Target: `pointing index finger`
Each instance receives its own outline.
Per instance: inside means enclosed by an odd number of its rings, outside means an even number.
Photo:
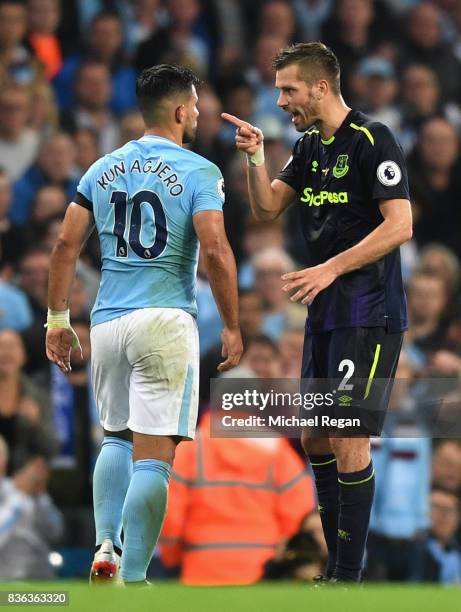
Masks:
[[[251,127],[249,126],[251,125],[244,121],[233,115],[226,113],[221,113],[221,118],[231,123],[237,127]]]

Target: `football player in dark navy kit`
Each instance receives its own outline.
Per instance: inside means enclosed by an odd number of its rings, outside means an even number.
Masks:
[[[387,401],[398,360],[407,318],[398,247],[412,237],[412,221],[405,161],[400,147],[387,127],[348,107],[341,96],[339,63],[333,52],[320,42],[295,45],[282,50],[274,61],[276,76],[275,86],[279,91],[278,106],[291,115],[296,131],[305,132],[295,145],[292,156],[277,178],[271,182],[264,164],[263,134],[258,128],[225,113],[222,117],[236,125],[236,147],[247,154],[249,195],[253,214],[260,220],[276,219],[291,203],[298,208],[309,264],[307,269],[285,274],[283,290],[290,293],[291,299],[309,305],[303,360],[302,378],[342,378],[345,373],[364,384],[364,399],[368,396],[374,380],[389,381],[381,396]],[[315,476],[322,522],[329,553],[326,578],[335,581],[360,581],[374,490],[374,476],[368,436],[312,438],[307,431],[303,436],[303,446],[310,459]]]

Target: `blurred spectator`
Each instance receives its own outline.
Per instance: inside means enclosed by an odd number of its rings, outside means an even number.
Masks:
[[[210,418],[208,414],[203,418],[194,441],[178,446],[172,475],[169,505],[160,543],[162,560],[167,567],[180,566],[181,582],[193,585],[225,585],[254,583],[262,577],[264,563],[273,556],[275,548],[298,529],[302,518],[315,507],[312,479],[306,474],[301,460],[285,439],[279,438],[224,438],[209,438]]]
[[[104,65],[106,69],[110,83],[107,102],[112,112],[117,113],[123,113],[136,108],[135,85],[135,72],[132,67],[125,64],[123,60],[122,49],[122,26],[119,15],[112,12],[102,12],[94,18],[89,29],[87,44],[81,53],[70,56],[66,59],[62,68],[53,83],[61,110],[68,113],[76,101],[74,97],[78,98],[78,91],[73,87],[82,64],[90,62]],[[158,62],[151,59],[150,65]]]
[[[334,3],[333,0],[293,0],[293,5],[295,12],[297,26],[300,30],[299,39],[307,42],[321,39],[320,34],[323,24],[329,17],[332,11]]]
[[[432,473],[432,478],[433,486],[441,488],[452,492],[461,498],[461,442],[458,440],[442,440],[436,447],[433,454]]]
[[[260,22],[260,34],[267,36],[278,36],[283,37],[287,44],[294,42],[296,24],[293,7],[291,3],[284,0],[270,0],[261,7]]]
[[[83,128],[78,130],[77,130],[73,136],[74,143],[76,148],[76,156],[75,160],[78,174],[83,175],[95,161],[99,158],[98,137],[97,133],[93,130],[89,128]]]
[[[32,373],[48,365],[48,361],[43,349],[46,333],[44,322],[46,321],[47,307],[48,277],[50,255],[46,251],[36,248],[22,257],[19,270],[19,286],[26,293],[33,316],[32,323],[23,334],[27,352],[27,372]]]
[[[223,107],[225,111],[251,123],[253,122],[253,116],[255,109],[255,89],[246,78],[241,77],[237,80],[231,81],[223,81],[221,85],[223,100]],[[221,130],[222,138],[230,145],[235,145],[235,127],[228,122],[223,122]]]
[[[461,269],[460,262],[452,251],[442,244],[434,243],[430,243],[420,251],[418,270],[419,271],[441,278],[445,283],[449,296],[453,297],[457,295],[461,279],[460,273]]]
[[[459,170],[459,138],[453,126],[445,119],[437,117],[428,120],[422,125],[420,140],[416,149],[409,159],[409,177],[412,194],[412,201],[415,212],[415,236],[418,244],[424,244],[428,242],[442,242],[452,248],[459,257],[461,253],[461,246],[457,229],[461,223],[461,213],[458,205],[458,197],[461,187],[461,174]]]
[[[279,342],[279,346],[282,368],[282,378],[299,378],[301,371],[304,340],[304,327],[297,327],[299,328],[290,327],[285,330],[282,335]]]
[[[255,275],[253,259],[257,254],[269,248],[273,248],[282,250],[284,241],[283,230],[283,226],[279,220],[265,222],[256,220],[253,216],[248,216],[245,224],[243,240],[243,244],[246,257],[240,266],[239,275],[239,285],[245,288],[253,287],[255,280]]]
[[[27,29],[27,11],[23,0],[2,0],[0,4],[0,73],[19,85],[33,88],[38,85],[44,80],[43,70],[40,64],[23,43]]]
[[[277,344],[267,336],[263,335],[257,335],[247,339],[245,349],[240,362],[240,366],[252,372],[255,377],[267,379],[270,378],[281,378],[282,374],[280,354]]]
[[[28,126],[31,108],[31,99],[28,90],[21,86],[11,85],[0,90],[0,156],[2,165],[12,182],[17,179],[32,165],[36,157],[39,144],[39,137],[38,132]]]
[[[157,29],[162,19],[161,0],[133,0],[129,5],[130,12],[125,22],[126,36],[127,37],[126,44],[128,52],[131,53],[136,49],[138,45],[150,37]]]
[[[9,267],[7,276],[11,277],[13,272],[13,267],[19,259],[24,250],[25,244],[25,238],[23,229],[12,224],[9,215],[12,199],[11,184],[5,171],[0,168],[0,260],[2,264],[2,277],[5,278],[6,268]]]
[[[78,182],[75,166],[75,147],[71,138],[63,133],[56,133],[51,135],[42,143],[36,163],[15,183],[13,191],[13,205],[10,210],[10,218],[14,223],[23,224],[27,222],[30,216],[32,204],[38,190],[41,186],[52,184],[61,186],[65,191],[69,200],[72,200],[75,195]]]
[[[100,155],[111,152],[119,146],[120,138],[120,130],[118,122],[115,117],[109,109],[109,103],[111,95],[111,83],[109,69],[101,62],[90,61],[80,64],[75,75],[75,104],[72,111],[61,114],[61,125],[67,131],[73,132],[84,128],[92,130],[97,134]]]
[[[256,41],[252,56],[253,64],[248,73],[248,79],[255,91],[255,110],[257,114],[261,114],[273,116],[280,120],[284,124],[289,124],[290,120],[287,114],[282,111],[277,105],[277,101],[279,93],[274,87],[275,72],[272,63],[275,56],[288,42],[282,34],[262,34]]]
[[[4,439],[0,436],[0,574],[3,579],[15,580],[48,579],[54,577],[54,571],[49,561],[50,545],[58,541],[64,530],[62,515],[55,506],[51,498],[46,492],[49,471],[45,458],[38,456],[30,459],[10,478],[5,477],[8,458],[8,448]]]
[[[57,451],[57,442],[50,407],[49,397],[30,380],[23,372],[26,356],[23,343],[19,335],[11,330],[2,330],[0,334],[0,434],[4,436],[11,448],[9,470],[13,471],[37,454],[49,457]]]
[[[320,547],[313,535],[307,532],[300,530],[288,540],[279,554],[265,563],[264,570],[263,580],[291,580],[312,582],[311,581],[322,572],[323,565],[320,553]]]
[[[360,63],[358,67],[358,76],[360,80],[360,97],[362,110],[374,120],[381,122],[388,126],[393,132],[398,132],[401,122],[401,115],[395,103],[398,92],[398,84],[392,62],[383,57],[375,56],[367,58]]]
[[[409,65],[404,71],[402,77],[402,123],[399,135],[399,139],[405,152],[409,153],[416,144],[420,128],[426,120],[438,115],[450,120],[458,129],[461,125],[461,116],[459,106],[453,103],[443,103],[441,99],[439,81],[434,71],[423,64],[414,63]]]
[[[31,221],[34,223],[42,223],[49,219],[49,218],[59,214],[63,217],[67,206],[67,195],[61,187],[54,185],[45,185],[37,190],[31,213]]]
[[[206,36],[196,33],[195,27],[201,16],[202,7],[199,0],[167,0],[166,4],[168,16],[168,23],[154,32],[152,36],[139,45],[135,60],[135,66],[139,71],[150,66],[154,63],[175,63],[187,66],[204,77],[208,72],[210,57],[210,49]]]
[[[242,336],[244,339],[245,350],[248,338],[261,335],[263,316],[263,303],[260,294],[253,289],[244,289],[239,291],[239,319]],[[201,406],[205,406],[208,402],[210,397],[210,379],[218,376],[217,367],[222,360],[222,345],[219,341],[205,353],[200,363],[200,382],[199,389]]]
[[[60,5],[59,0],[28,0],[27,5],[28,10],[29,30],[28,41],[35,54],[44,66],[46,77],[50,80],[60,71],[62,64],[62,55],[60,46],[60,42],[56,34],[60,19]]]
[[[138,139],[143,136],[145,129],[145,125],[141,115],[137,110],[124,115],[120,123],[120,146],[129,141]]]
[[[443,100],[459,100],[460,92],[461,65],[448,44],[444,43],[442,29],[442,17],[440,9],[430,2],[423,2],[409,11],[407,32],[408,40],[402,51],[403,64],[416,63],[422,63],[434,70],[440,83]]]
[[[222,107],[219,99],[211,88],[201,89],[198,105],[198,109],[200,113],[200,120],[197,127],[196,138],[192,146],[192,150],[210,160],[221,168],[225,169],[231,155],[235,154],[233,149],[229,145],[224,143],[220,136],[221,126],[222,121],[220,115],[222,111]]]
[[[417,272],[410,279],[407,290],[409,317],[409,330],[406,336],[407,343],[412,343],[423,355],[426,360],[428,353],[442,347],[447,328],[447,321],[444,316],[448,306],[449,295],[443,279],[423,272]]]
[[[305,319],[306,312],[304,307],[290,302],[289,296],[281,291],[282,282],[281,278],[282,274],[294,270],[294,263],[285,251],[274,247],[265,249],[257,253],[252,259],[255,276],[255,287],[260,293],[264,301],[265,309],[263,331],[273,339],[278,340],[286,327],[291,323],[295,323]]]
[[[11,270],[0,257],[0,330],[7,329],[18,331],[22,331],[28,328],[32,322],[32,313],[27,298],[23,292],[8,281],[11,274]]]
[[[359,61],[375,52],[380,50],[380,45],[385,41],[389,44],[399,31],[395,22],[390,22],[390,16],[383,6],[372,0],[337,0],[332,17],[324,24],[322,37],[322,41],[331,47],[341,61],[341,89],[346,100],[350,99],[350,81]]]
[[[431,441],[419,414],[417,405],[413,398],[414,373],[407,353],[402,351],[396,374],[396,379],[385,423],[383,437],[371,439],[372,455],[376,473],[376,484],[375,499],[372,510],[367,550],[367,579],[374,581],[418,581],[421,575],[424,539],[429,526],[429,498],[431,475]]]
[[[81,342],[83,357],[78,349],[72,350],[72,371],[65,376],[56,365],[50,364],[48,385],[50,390],[56,430],[59,440],[59,451],[51,462],[50,492],[60,507],[65,509],[65,514],[73,517],[82,512],[82,507],[91,505],[92,496],[91,476],[101,431],[94,402],[90,380],[90,363],[91,355],[89,323],[85,319],[75,318],[72,323]]]
[[[240,71],[242,63],[244,60],[245,46],[241,44],[243,39],[248,40],[248,24],[244,18],[243,12],[245,7],[241,3],[234,0],[211,0],[211,5],[209,3],[207,9],[212,5],[215,15],[216,25],[218,34],[216,38],[219,40],[219,46],[213,59],[214,76],[229,73],[234,74]]]
[[[450,585],[461,585],[461,550],[454,537],[460,523],[460,505],[459,498],[449,491],[438,488],[434,488],[431,495],[431,533],[425,545],[424,566],[422,576],[423,581],[434,582]]]

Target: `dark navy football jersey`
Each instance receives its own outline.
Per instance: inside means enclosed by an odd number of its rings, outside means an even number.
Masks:
[[[297,193],[296,203],[305,240],[309,266],[317,265],[357,244],[384,220],[378,207],[381,200],[409,199],[408,180],[403,152],[390,130],[383,124],[373,121],[361,112],[352,110],[329,141],[322,140],[319,131],[313,126],[295,144],[292,157],[277,178],[291,186]],[[384,327],[390,332],[400,332],[407,328],[406,302],[401,272],[399,249],[395,249],[379,260],[339,277],[326,289],[319,293],[309,308],[308,325],[313,333],[345,327]]]

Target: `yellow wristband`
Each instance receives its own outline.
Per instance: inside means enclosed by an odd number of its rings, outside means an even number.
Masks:
[[[255,167],[263,165],[265,161],[264,150],[264,148],[262,144],[259,149],[252,155],[247,154],[247,162],[248,166]]]

